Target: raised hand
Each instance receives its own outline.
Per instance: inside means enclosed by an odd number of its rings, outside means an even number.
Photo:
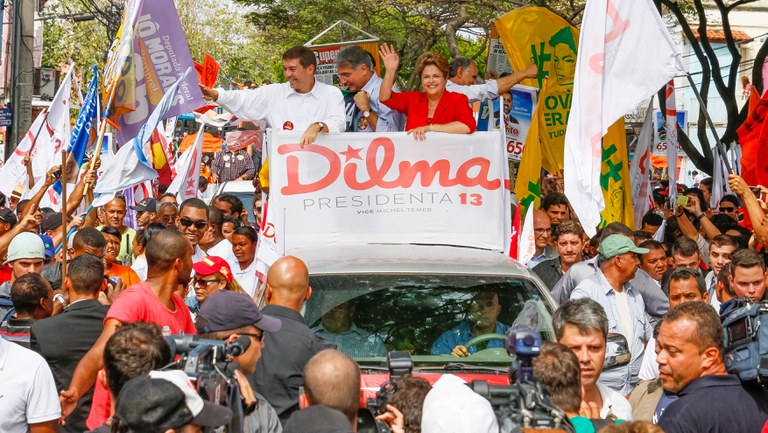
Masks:
[[[380,48],[380,54],[382,58],[382,61],[387,71],[392,70],[393,72],[396,71],[399,66],[399,56],[393,46],[394,45],[382,44]]]

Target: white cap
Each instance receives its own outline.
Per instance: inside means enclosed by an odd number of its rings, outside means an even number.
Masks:
[[[36,234],[29,232],[22,232],[14,237],[8,248],[6,263],[21,259],[45,259],[45,248],[42,239]]]
[[[422,433],[464,433],[468,432],[479,433],[499,433],[499,427],[490,402],[470,389],[462,379],[453,375],[445,374],[435,383],[423,402],[422,427]]]

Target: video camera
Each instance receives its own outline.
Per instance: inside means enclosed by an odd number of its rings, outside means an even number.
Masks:
[[[164,337],[170,348],[172,359],[179,359],[166,368],[179,368],[195,383],[198,394],[204,399],[214,403],[228,407],[233,410],[233,418],[228,427],[228,433],[238,433],[242,431],[242,419],[256,408],[244,407],[240,395],[239,387],[234,376],[233,371],[236,365],[232,364],[232,358],[240,355],[246,351],[252,342],[248,336],[241,336],[233,342],[229,343],[222,340],[213,340],[201,339],[194,335],[176,335]]]
[[[539,355],[541,346],[541,336],[539,332],[527,329],[509,329],[505,343],[508,354],[516,358],[510,369],[510,379],[511,385],[490,385],[484,380],[476,380],[471,383],[472,390],[487,399],[492,405],[502,432],[511,432],[521,429],[541,429],[574,431],[565,413],[552,404],[547,393],[541,384],[537,383],[533,374],[532,359]]]
[[[737,375],[742,382],[756,381],[765,387],[768,383],[768,301],[753,303],[747,298],[735,300],[735,308],[725,315],[721,317],[724,330],[724,362],[728,372]]]

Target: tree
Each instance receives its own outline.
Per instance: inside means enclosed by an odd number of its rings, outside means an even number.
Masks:
[[[271,41],[241,18],[251,8],[236,5],[230,1],[211,2],[207,0],[186,0],[176,2],[180,19],[184,29],[193,59],[202,62],[205,52],[219,62],[221,68],[220,75],[239,82],[266,78],[272,76],[272,64],[277,59],[271,46]]]
[[[736,131],[746,118],[747,112],[746,105],[739,111],[736,99],[739,70],[741,62],[741,54],[732,34],[729,14],[737,8],[758,1],[756,0],[737,0],[729,2],[725,0],[716,0],[712,2],[719,16],[727,47],[732,59],[730,65],[721,65],[716,53],[707,35],[708,23],[713,21],[711,16],[707,19],[707,11],[704,0],[681,1],[675,0],[656,0],[675,16],[691,46],[692,50],[702,67],[702,80],[698,88],[705,105],[708,102],[712,85],[725,106],[727,115],[727,126],[720,139],[727,147],[738,140]],[[712,142],[707,134],[708,127],[704,115],[704,110],[699,110],[696,133],[703,152],[696,149],[687,135],[681,131],[678,132],[679,143],[696,167],[711,175],[713,168]],[[753,83],[760,91],[765,83],[762,83],[761,68],[768,52],[768,39],[759,51],[753,67]],[[686,13],[686,7],[693,7],[690,14]],[[699,38],[692,32],[695,25]],[[663,95],[659,101],[665,101]]]
[[[428,0],[424,1],[408,0],[321,0],[317,1],[299,0],[237,0],[241,3],[255,6],[255,10],[246,16],[262,34],[267,35],[277,49],[281,50],[304,43],[338,20],[344,20],[395,45],[401,58],[401,88],[412,89],[418,86],[418,78],[413,68],[416,58],[426,51],[435,50],[454,57],[460,54],[480,60],[485,52],[491,21],[503,11],[511,10],[519,6],[522,2],[510,0],[493,1],[489,0]]]

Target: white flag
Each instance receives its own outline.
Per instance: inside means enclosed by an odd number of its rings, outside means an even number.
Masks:
[[[666,99],[665,106],[665,127],[667,151],[669,194],[668,198],[670,206],[673,210],[675,205],[677,196],[677,173],[678,169],[677,162],[678,153],[677,118],[674,81],[670,80],[666,85],[665,90]]]
[[[650,183],[651,163],[651,148],[654,135],[653,120],[653,99],[651,99],[641,131],[639,135],[635,149],[634,156],[630,164],[630,177],[633,197],[635,222],[635,227],[641,228],[642,224],[642,220],[645,215],[651,208],[652,200]]]
[[[94,194],[102,194],[101,198],[97,197],[94,201],[94,206],[105,204],[104,200],[110,195],[152,179],[157,178],[158,174],[147,159],[144,148],[161,119],[171,106],[176,96],[177,91],[187,75],[191,73],[192,68],[188,68],[166,92],[134,139],[124,145],[120,149],[111,159],[109,167],[105,169],[104,173],[98,180],[94,189]]]
[[[582,22],[571,109],[565,137],[564,167],[565,193],[587,233],[593,237],[600,220],[600,213],[605,207],[600,181],[602,149],[601,140],[611,125],[650,97],[665,83],[675,76],[677,52],[667,30],[651,0],[588,0]]]
[[[520,236],[518,242],[518,259],[520,263],[526,264],[535,255],[535,236],[533,219],[533,215],[535,211],[532,207],[529,207],[526,214],[521,230]]]
[[[70,116],[70,106],[72,66],[64,78],[48,110],[40,113],[14,151],[8,158],[0,173],[0,191],[8,197],[17,185],[22,184],[28,186],[26,168],[23,164],[23,157],[30,153],[35,183],[43,179],[50,168],[61,163],[61,156],[60,152],[63,146],[68,143],[71,135]]]
[[[166,192],[175,194],[180,202],[190,198],[196,198],[199,185],[200,168],[202,153],[204,130],[205,125],[201,124],[194,143],[186,150],[182,154],[179,158],[176,166],[178,175],[173,180]]]

